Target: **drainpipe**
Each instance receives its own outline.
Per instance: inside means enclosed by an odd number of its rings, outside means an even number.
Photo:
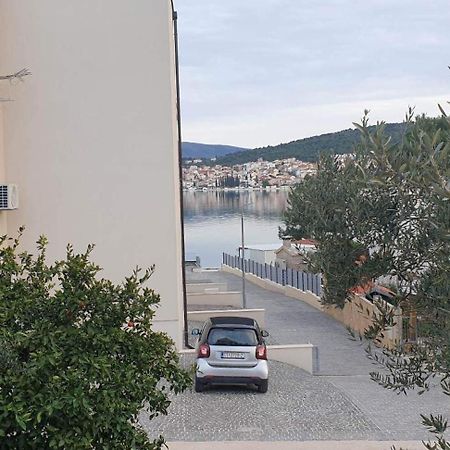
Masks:
[[[182,178],[182,145],[181,122],[180,95],[179,63],[178,42],[177,12],[175,10],[173,0],[171,0],[173,27],[174,36],[175,56],[176,78],[176,101],[177,117],[178,139],[178,153],[179,183],[180,205],[181,235],[181,240],[182,246],[181,250],[182,256],[181,266],[182,272],[183,300],[183,326],[184,346],[187,348],[192,348],[188,342],[188,331],[187,308],[186,280],[184,263],[185,264],[184,216]]]

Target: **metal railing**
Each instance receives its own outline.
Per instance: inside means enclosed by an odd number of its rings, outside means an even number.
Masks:
[[[223,264],[241,270],[244,266],[244,272],[252,274],[262,279],[267,279],[278,284],[285,286],[290,286],[303,291],[309,291],[321,298],[322,293],[322,278],[321,274],[316,274],[300,271],[293,269],[283,269],[274,265],[265,263],[266,264],[259,263],[253,260],[246,259],[244,260],[240,257],[223,253]]]

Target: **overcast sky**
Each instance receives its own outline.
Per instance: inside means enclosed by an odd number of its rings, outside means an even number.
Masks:
[[[174,0],[179,15],[181,90],[183,129],[183,140],[253,147],[276,144],[314,135],[348,128],[361,117],[364,109],[371,109],[371,120],[402,121],[409,105],[416,105],[416,111],[436,115],[438,102],[450,100],[450,9],[450,0]]]

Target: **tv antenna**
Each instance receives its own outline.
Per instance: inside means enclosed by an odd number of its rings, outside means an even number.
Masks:
[[[24,68],[14,73],[5,75],[0,75],[0,81],[8,81],[13,85],[18,83],[19,82],[24,82],[24,78],[27,76],[31,75],[31,73],[28,69]],[[0,97],[0,102],[4,102],[13,101],[13,99],[11,98],[4,98]]]

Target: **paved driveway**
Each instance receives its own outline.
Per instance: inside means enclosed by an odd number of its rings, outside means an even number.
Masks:
[[[153,437],[162,434],[170,441],[197,441],[217,440],[221,441],[246,440],[288,440],[359,439],[376,438],[381,433],[376,425],[365,417],[345,395],[332,385],[297,368],[277,362],[270,362],[270,382],[269,391],[265,394],[261,394],[252,389],[235,387],[213,387],[201,393],[188,392],[174,398],[168,417],[157,418],[149,422],[144,418],[140,421]]]
[[[358,441],[354,440],[350,441],[321,441],[286,441],[282,442],[278,441],[268,442],[257,441],[213,442],[209,441],[205,442],[171,442],[168,444],[169,450],[386,450],[395,445],[397,449],[418,450],[425,450],[421,441]]]
[[[248,307],[266,308],[266,327],[270,333],[272,343],[313,343],[319,347],[320,370],[318,375],[312,376],[298,368],[276,362],[270,362],[270,386],[267,394],[231,387],[214,388],[203,393],[187,392],[174,398],[167,417],[158,418],[150,421],[143,414],[141,421],[152,437],[162,434],[170,441],[235,441],[244,440],[263,441],[350,440],[421,440],[429,437],[421,425],[419,413],[438,413],[450,415],[449,401],[437,388],[419,397],[414,392],[407,396],[399,396],[382,388],[370,380],[369,372],[375,369],[365,356],[364,349],[360,344],[349,339],[348,331],[338,322],[300,301],[262,289],[247,282]],[[225,273],[214,273],[190,275],[203,280],[226,282],[230,290],[241,290],[241,278]]]

